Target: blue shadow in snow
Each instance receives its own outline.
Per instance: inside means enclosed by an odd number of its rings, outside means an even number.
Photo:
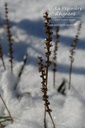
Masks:
[[[21,21],[17,23],[12,21],[10,21],[10,25],[11,27],[15,26],[20,29],[24,30],[28,35],[30,35],[34,36],[38,38],[42,38],[45,39],[46,35],[45,36],[45,31],[43,19],[39,19],[34,21],[33,20],[23,19],[25,20],[21,20]],[[60,43],[66,46],[67,47],[68,47],[73,43],[73,39],[76,37],[73,37],[73,38],[69,36],[70,37],[64,36],[60,36]],[[85,40],[85,39],[79,39],[79,42],[77,46],[78,49],[85,50],[85,42],[84,44]],[[1,23],[5,24],[5,20],[0,18],[0,23]],[[55,35],[53,35],[53,41],[55,41]],[[54,24],[56,21],[53,21]],[[55,29],[54,27],[53,29]]]
[[[70,74],[69,73],[70,66],[65,64],[58,63],[57,66],[58,64],[57,69],[58,69],[57,72],[66,73]],[[83,67],[74,67],[73,65],[72,73],[77,74],[85,75],[85,68]]]
[[[62,36],[60,38],[60,43],[66,47],[70,47],[71,43],[72,44],[75,37],[74,38],[70,37]],[[79,39],[77,46],[77,49],[85,50],[85,39]]]
[[[39,38],[43,38],[43,39],[45,38],[44,29],[44,25],[43,20],[39,19],[40,20],[33,21],[26,19],[23,20],[17,23],[10,21],[11,27],[16,26],[16,27],[24,30],[27,34],[38,37]],[[31,48],[42,56],[43,54],[40,50],[35,48],[35,47],[31,45],[31,41],[30,44],[24,43],[25,42],[20,42],[18,43],[14,43],[14,58],[19,61],[22,61],[23,59],[23,57],[29,47]],[[65,46],[69,47],[73,41],[73,38],[71,37],[67,37],[61,36],[60,39],[61,44],[63,44]],[[59,64],[58,65],[58,72],[69,73],[69,65]],[[36,57],[31,56],[31,57],[28,58],[28,60],[27,64],[30,64],[34,66],[38,67],[37,62],[38,62],[38,58]],[[79,67],[80,68],[74,67],[73,68],[73,73],[78,74],[80,74],[84,75],[85,73],[85,68]],[[80,39],[78,45],[78,49],[85,50],[85,43],[83,39]],[[0,17],[0,24],[2,20],[2,25],[6,24],[5,23],[4,19],[1,19]],[[4,48],[4,51],[7,56],[7,49]]]

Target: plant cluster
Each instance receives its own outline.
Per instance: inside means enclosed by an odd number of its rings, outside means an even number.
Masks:
[[[52,28],[51,17],[49,17],[49,15],[47,11],[43,14],[44,22],[46,38],[44,42],[45,48],[44,46],[45,52],[45,62],[43,62],[43,58],[40,56],[38,56],[38,60],[39,60],[38,64],[39,66],[39,70],[40,76],[42,80],[41,83],[42,87],[41,88],[43,94],[42,96],[44,103],[44,128],[47,128],[47,114],[48,114],[52,122],[53,126],[53,128],[55,128],[55,124],[51,113],[52,111],[52,109],[50,107],[50,103],[48,93],[48,77],[49,69],[50,65],[52,65],[53,77],[53,87],[56,88],[56,80],[57,62],[58,62],[57,59],[58,45],[60,36],[59,33],[60,29],[59,26],[56,26],[56,39],[54,43],[53,59],[51,61],[50,57],[52,52],[51,47],[53,46],[52,41],[52,36],[53,32]],[[5,17],[6,21],[7,35],[8,41],[9,55],[9,59],[11,66],[11,73],[13,73],[13,52],[14,54],[13,45],[13,41],[11,31],[11,29],[8,16],[8,6],[6,2],[5,5]],[[77,33],[73,42],[71,46],[70,55],[70,63],[69,78],[69,82],[68,89],[70,89],[71,85],[72,65],[74,60],[75,49],[76,49],[79,38],[79,36],[81,28],[81,24],[79,24],[78,28]],[[10,116],[0,116],[0,127],[3,128],[4,126],[4,122],[11,121],[13,123],[14,121],[12,116],[1,94],[0,93],[0,97],[9,115]],[[23,65],[21,67],[17,77],[17,82],[14,89],[16,90],[17,87],[20,80],[21,76],[22,75],[27,61],[28,55],[28,53],[26,53],[23,61]],[[64,78],[61,84],[57,90],[59,92],[65,95],[66,88],[65,84],[66,82]],[[4,56],[3,49],[1,43],[1,38],[0,41],[0,56],[4,69],[5,70],[6,70],[6,66],[4,60]]]

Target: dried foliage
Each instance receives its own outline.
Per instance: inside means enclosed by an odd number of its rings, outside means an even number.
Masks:
[[[79,38],[79,36],[81,28],[81,22],[78,27],[77,33],[73,42],[71,46],[70,55],[71,53],[70,58],[70,65],[69,78],[69,87],[68,87],[70,90],[71,83],[71,79],[72,69],[72,65],[74,61],[74,57],[75,51]]]
[[[8,15],[8,6],[6,2],[5,4],[5,14],[6,22],[7,34],[9,45],[9,60],[11,64],[11,71],[13,74],[13,46],[11,45],[13,45],[12,41],[13,42],[12,36],[10,28],[9,20]]]
[[[48,12],[45,12],[44,17],[43,15],[44,19],[45,29],[46,36],[45,43],[45,47],[44,47],[46,50],[45,54],[46,60],[44,65],[43,63],[43,61],[42,57],[38,57],[39,61],[38,66],[39,64],[39,72],[41,73],[40,77],[42,78],[42,83],[41,81],[42,87],[42,89],[41,87],[43,94],[43,99],[45,107],[44,118],[44,128],[47,128],[46,121],[46,113],[47,111],[49,115],[53,124],[53,127],[55,128],[55,125],[52,117],[51,114],[52,111],[49,106],[50,104],[50,103],[48,99],[48,93],[47,95],[48,90],[47,86],[48,80],[48,69],[51,64],[50,58],[51,52],[50,48],[52,47],[51,40],[52,42],[52,37],[51,36],[53,32],[52,33],[52,28],[50,20],[52,19],[49,17],[48,16]]]
[[[56,26],[56,40],[54,46],[53,59],[52,63],[53,77],[53,85],[55,89],[55,76],[56,78],[55,74],[56,76],[57,66],[57,53],[58,49],[59,37],[60,37],[59,32],[59,26]]]

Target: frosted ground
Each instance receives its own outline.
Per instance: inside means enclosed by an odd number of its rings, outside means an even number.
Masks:
[[[68,2],[68,0],[55,0],[51,1],[47,0],[48,1],[42,0],[43,1],[35,0],[13,0],[15,1],[9,0],[0,0],[0,21],[3,25],[3,27],[0,31],[0,36],[3,42],[4,58],[6,65],[7,70],[5,72],[3,69],[2,63],[0,60],[0,92],[2,95],[14,119],[14,123],[9,125],[5,128],[43,128],[43,117],[44,107],[42,99],[41,84],[41,80],[39,76],[38,70],[38,66],[37,62],[38,62],[37,56],[42,56],[44,59],[44,40],[45,36],[44,31],[43,14],[46,9],[52,9],[56,7],[68,6],[72,7],[73,6],[79,6],[83,8],[80,12],[80,19],[82,22],[82,28],[79,43],[78,43],[73,66],[72,83],[71,90],[67,91],[67,95],[66,97],[60,94],[56,91],[61,83],[63,78],[67,80],[66,84],[68,87],[68,77],[70,60],[69,59],[69,55],[70,45],[73,41],[74,37],[76,33],[78,20],[77,19],[72,27],[61,27],[60,32],[61,37],[60,38],[58,53],[58,63],[56,77],[56,89],[53,89],[52,74],[51,67],[49,73],[49,80],[48,84],[49,92],[48,91],[49,96],[49,100],[51,104],[50,107],[53,109],[52,114],[56,127],[57,128],[85,128],[85,58],[85,14],[84,16],[85,10],[85,1],[83,0],[80,1],[76,0],[72,0]],[[13,36],[14,42],[13,47],[14,45],[14,76],[11,75],[10,70],[10,64],[8,58],[8,52],[7,41],[4,17],[4,2],[8,2],[9,10],[9,14],[11,29]],[[26,52],[29,54],[26,66],[16,91],[15,92],[13,88],[15,83],[17,79],[17,75],[22,64],[23,58]],[[3,105],[2,101],[0,101],[0,116],[5,114],[6,115],[7,113]],[[47,123],[48,121],[48,128],[52,128],[52,124],[48,115]],[[16,92],[21,96],[18,100],[16,96]],[[53,37],[53,42],[54,44],[55,35]],[[56,23],[55,19],[53,19],[53,23]]]

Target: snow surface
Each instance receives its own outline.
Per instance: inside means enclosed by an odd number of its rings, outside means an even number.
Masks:
[[[0,93],[5,101],[12,115],[14,120],[13,124],[9,123],[5,128],[43,128],[43,119],[44,107],[42,99],[41,84],[41,80],[39,76],[38,69],[38,60],[37,56],[42,56],[45,61],[44,52],[44,42],[45,36],[44,31],[43,14],[47,8],[50,12],[51,16],[54,12],[54,8],[57,7],[68,6],[66,7],[78,6],[82,7],[82,11],[80,11],[80,20],[76,20],[72,27],[60,27],[60,41],[58,47],[58,61],[56,77],[56,89],[53,89],[53,79],[51,67],[49,71],[48,88],[49,100],[51,104],[50,106],[52,109],[52,114],[56,127],[57,128],[85,128],[85,58],[85,14],[84,16],[85,10],[85,1],[83,0],[80,1],[76,0],[70,0],[72,1],[65,0],[61,1],[61,0],[32,0],[13,0],[15,1],[9,0],[0,0],[0,22],[3,26],[0,30],[0,37],[1,37],[4,54],[4,59],[6,66],[7,71],[4,71],[1,60],[0,63]],[[61,83],[64,77],[66,80],[66,84],[68,87],[69,70],[69,66],[70,62],[69,57],[70,44],[72,43],[77,30],[78,24],[82,21],[82,28],[79,37],[80,37],[75,56],[74,55],[75,60],[73,64],[72,83],[71,90],[67,91],[67,95],[65,97],[57,92],[57,89]],[[9,7],[9,13],[8,13],[10,21],[12,34],[13,34],[14,44],[13,43],[14,51],[14,74],[11,74],[10,68],[10,64],[8,58],[8,52],[6,32],[5,22],[4,5],[5,2],[7,2]],[[26,52],[28,52],[28,58],[26,66],[16,90],[14,88],[16,83],[18,79],[17,76],[20,69],[23,63],[23,58]],[[0,116],[4,115],[8,115],[8,114],[1,100],[0,101]],[[48,115],[47,118],[48,128],[52,128],[52,124]],[[55,35],[53,37],[53,42],[54,44]],[[56,22],[54,19],[53,21],[55,24]]]

